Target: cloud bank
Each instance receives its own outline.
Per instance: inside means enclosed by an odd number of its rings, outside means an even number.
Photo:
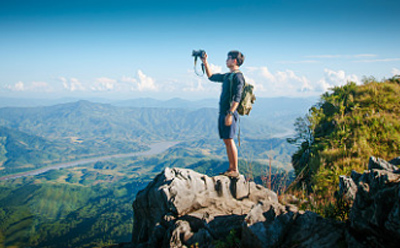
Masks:
[[[335,71],[327,68],[324,69],[323,76],[318,80],[312,81],[306,76],[292,70],[287,69],[282,71],[271,72],[268,67],[248,67],[244,72],[246,77],[246,81],[255,85],[255,90],[259,92],[264,96],[291,96],[314,95],[318,95],[336,86],[345,85],[347,82],[352,81],[359,84],[361,82],[355,74],[347,74],[342,70]]]
[[[21,81],[1,87],[0,91],[5,92],[25,93],[29,94],[30,92],[57,93],[70,96],[75,94],[78,96],[107,94],[107,96],[122,96],[135,98],[136,97],[155,97],[160,96],[172,98],[172,97],[193,98],[218,98],[221,91],[221,84],[209,81],[206,76],[200,77],[195,74],[193,70],[188,70],[179,77],[166,79],[156,79],[152,76],[139,69],[134,75],[124,75],[119,78],[101,77],[90,80],[83,80],[73,77],[69,78],[63,77],[59,77],[50,82],[36,81],[28,83]],[[317,76],[306,75],[299,71],[290,69],[272,70],[266,66],[258,67],[245,67],[241,68],[245,76],[247,82],[253,84],[255,88],[256,95],[260,97],[276,97],[280,96],[297,97],[316,95],[320,95],[334,87],[344,85],[350,81],[360,84],[362,82],[356,74],[349,73],[344,70],[334,70],[330,68],[324,68],[322,72]],[[222,72],[222,66],[214,65],[210,65],[214,73],[218,73]],[[400,75],[400,69],[394,68],[389,72],[393,75]],[[366,57],[371,55],[362,55]]]

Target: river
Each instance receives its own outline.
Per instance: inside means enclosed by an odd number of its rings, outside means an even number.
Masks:
[[[173,142],[162,142],[149,145],[150,149],[146,151],[138,152],[123,154],[108,155],[104,156],[85,159],[75,161],[56,164],[32,171],[20,173],[19,174],[11,175],[0,177],[0,181],[4,180],[13,179],[21,177],[38,175],[53,169],[58,169],[76,166],[91,163],[118,158],[123,158],[141,156],[150,156],[159,154],[176,145],[181,142]]]

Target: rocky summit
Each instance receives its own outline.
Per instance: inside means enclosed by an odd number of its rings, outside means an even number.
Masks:
[[[341,177],[341,187],[339,193],[353,204],[348,223],[323,218],[315,213],[307,211],[299,211],[295,206],[279,204],[276,193],[253,182],[246,181],[244,177],[234,178],[223,176],[209,177],[189,169],[173,168],[166,168],[143,190],[139,192],[133,204],[134,214],[134,223],[131,243],[123,246],[131,247],[295,247],[400,247],[400,172],[397,168],[398,159],[387,162],[381,159],[371,158],[369,169],[362,174],[354,172],[351,177]]]
[[[243,221],[254,205],[260,204],[279,207],[277,195],[273,192],[252,182],[247,182],[243,176],[231,179],[225,176],[209,177],[189,169],[167,168],[156,177],[144,190],[139,192],[133,204],[134,212],[134,227],[132,240],[134,244],[144,244],[151,247],[180,247],[193,245],[197,243],[202,244],[210,244],[221,237],[226,237],[232,229],[240,230]]]

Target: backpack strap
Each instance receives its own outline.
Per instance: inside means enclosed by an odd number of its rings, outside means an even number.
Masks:
[[[238,70],[236,70],[230,73],[228,77],[230,84],[230,96],[229,100],[230,104],[231,105],[233,101],[232,99],[233,89],[233,78],[235,74],[240,72],[239,68]]]
[[[233,72],[229,74],[228,78],[230,83],[230,105],[232,105],[233,99],[232,101],[233,84],[233,78],[236,73],[240,72],[240,70],[237,70],[233,71]],[[238,114],[238,146],[240,147],[240,117]]]

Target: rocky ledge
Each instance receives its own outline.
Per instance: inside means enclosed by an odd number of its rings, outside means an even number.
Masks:
[[[295,206],[279,204],[276,193],[252,182],[247,182],[243,176],[236,179],[220,176],[209,177],[188,169],[167,168],[160,174],[143,190],[139,192],[133,204],[134,214],[134,224],[131,244],[125,245],[131,247],[221,247],[220,242],[227,242],[226,238],[234,233],[239,238],[236,242],[237,247],[397,247],[400,243],[400,173],[396,166],[399,160],[392,160],[390,163],[382,160],[371,158],[369,170],[361,174],[354,172],[351,177],[341,177],[341,194],[353,203],[349,222],[345,223],[323,218],[315,213],[307,211],[299,211]]]

